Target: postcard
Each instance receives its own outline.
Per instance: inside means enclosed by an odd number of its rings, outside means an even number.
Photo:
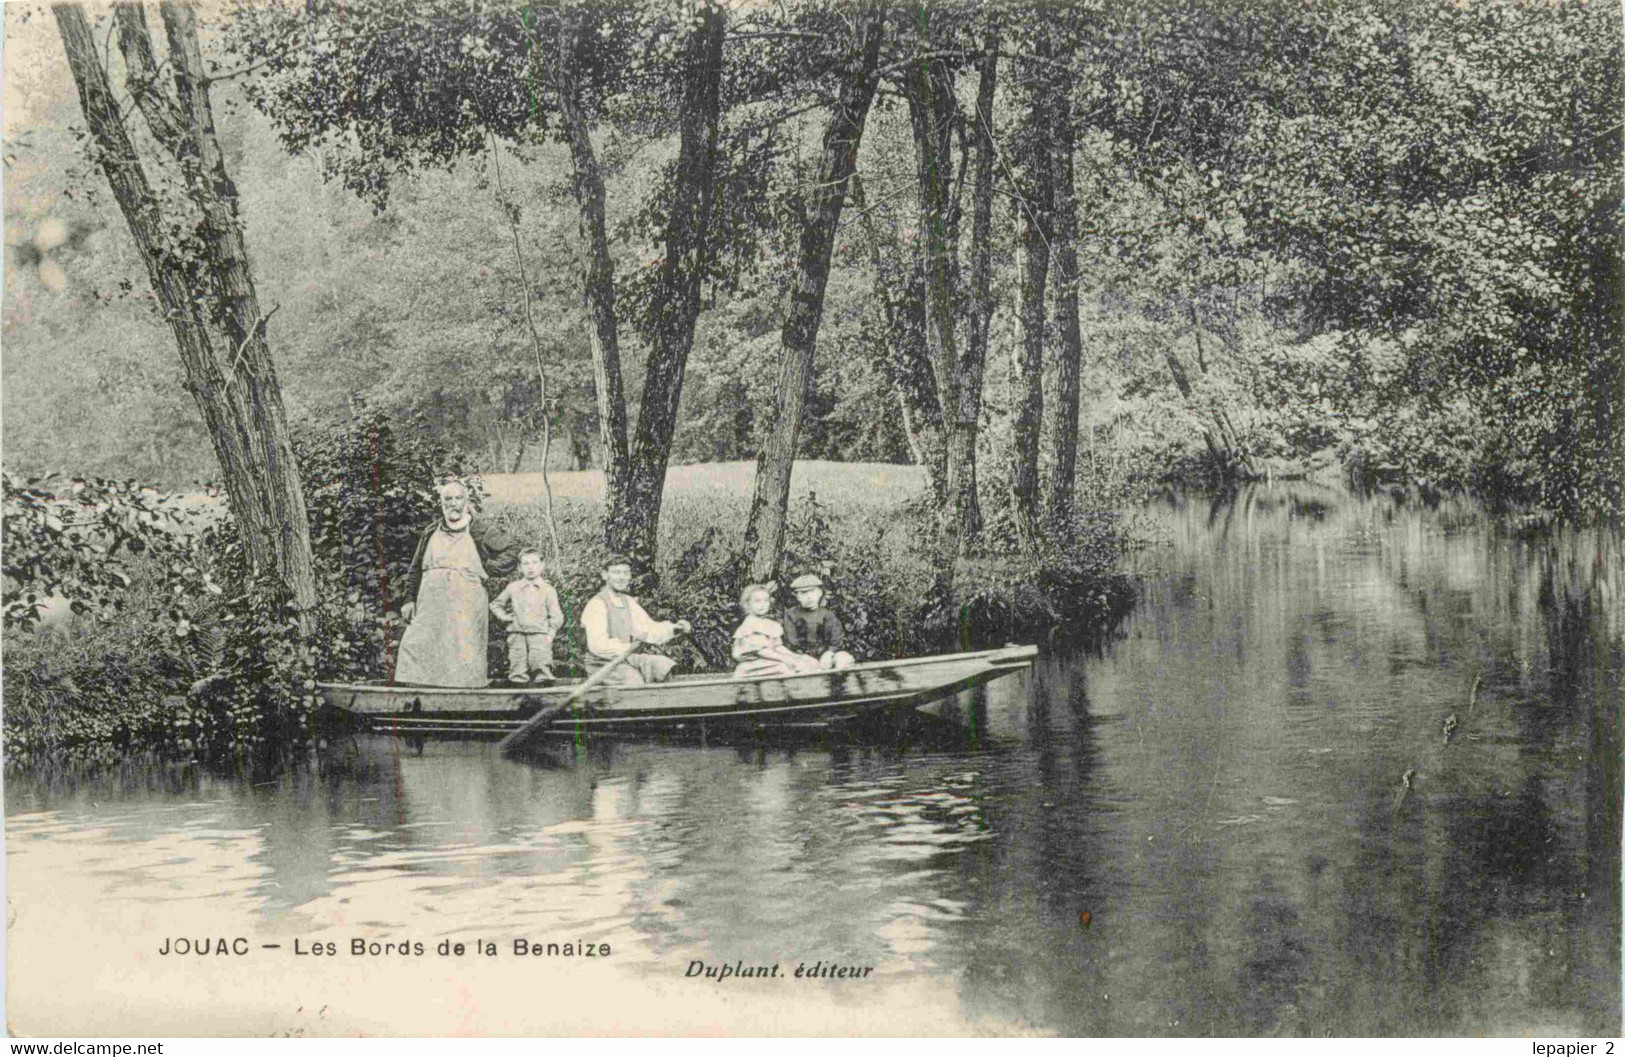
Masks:
[[[1619,14],[1599,4],[1318,7],[617,0],[580,4],[253,0],[243,3],[5,4],[4,667],[6,1028],[14,1038],[732,1036],[1597,1039],[1621,1034],[1619,349]]]

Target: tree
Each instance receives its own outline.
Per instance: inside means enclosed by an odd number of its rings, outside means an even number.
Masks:
[[[791,39],[744,52],[723,72],[730,14],[708,0],[673,4],[652,0],[543,9],[504,5],[471,9],[457,0],[429,0],[405,13],[396,4],[371,0],[315,1],[300,8],[242,4],[232,33],[238,51],[263,81],[252,90],[256,103],[280,125],[289,150],[301,151],[336,140],[346,145],[328,149],[328,171],[382,207],[393,181],[427,165],[448,166],[479,152],[490,135],[533,149],[545,136],[563,141],[570,149],[582,240],[582,289],[596,373],[600,428],[609,487],[605,542],[653,569],[664,482],[704,283],[714,291],[736,287],[762,218],[761,185],[774,163],[771,145],[751,144],[748,125],[721,139],[724,112],[764,104],[771,109],[826,66],[799,32],[757,34]],[[657,172],[639,209],[622,218],[621,236],[649,240],[654,259],[617,281],[610,248],[605,162],[590,133],[607,123],[621,141],[623,164],[635,149],[676,137],[677,158]],[[619,346],[625,322],[649,348],[635,432],[628,443]],[[774,13],[748,14],[771,25]]]
[[[751,582],[771,581],[777,571],[783,544],[791,474],[802,427],[803,407],[811,384],[813,364],[835,238],[876,86],[876,70],[886,14],[884,1],[861,3],[856,12],[852,53],[823,137],[822,150],[809,201],[795,200],[795,211],[799,214],[800,242],[796,276],[782,330],[780,363],[768,438],[759,455],[744,548]]]
[[[193,10],[184,3],[165,2],[160,7],[168,46],[171,92],[165,92],[142,4],[121,2],[115,10],[119,44],[126,65],[125,84],[167,160],[152,152],[146,160],[179,171],[180,192],[155,186],[125,122],[82,6],[60,3],[52,8],[78,90],[92,150],[127,221],[163,312],[177,341],[188,387],[204,416],[251,566],[276,575],[300,615],[301,628],[310,630],[316,598],[306,507],[265,328],[270,314],[261,314],[237,209],[238,194],[218,145]]]
[[[407,12],[395,3],[344,0],[293,6],[241,3],[227,31],[231,49],[245,61],[250,99],[277,124],[290,153],[323,147],[330,136],[352,146],[323,152],[326,171],[383,211],[395,181],[429,165],[452,167],[459,159],[483,155],[492,137],[530,146],[549,134],[567,144],[573,168],[571,188],[578,212],[580,295],[594,375],[600,445],[612,524],[626,508],[629,452],[614,269],[609,249],[604,172],[591,138],[594,123],[605,113],[605,97],[637,81],[633,57],[664,24],[640,24],[638,8],[628,3],[600,3],[548,8],[501,6],[475,10],[459,3],[424,3]],[[550,408],[535,408],[529,418],[547,422]],[[344,84],[343,92],[326,91],[329,84]]]
[[[997,150],[993,132],[994,106],[1001,33],[996,14],[992,25],[987,29],[984,50],[978,62],[978,83],[971,141],[975,146],[976,168],[972,199],[971,268],[964,358],[958,369],[958,386],[953,398],[953,423],[949,446],[949,490],[953,511],[954,557],[962,556],[966,544],[980,533],[981,519],[976,480],[976,453],[981,414],[983,381],[992,317],[996,308],[992,292],[991,224]]]
[[[1563,514],[1618,512],[1621,500],[1621,194],[1619,96],[1625,78],[1617,10],[1601,3],[1546,5],[1494,3],[1474,6],[1381,4],[1366,12],[1331,11],[1293,27],[1314,68],[1272,113],[1257,113],[1236,144],[1236,164],[1256,174],[1252,184],[1232,169],[1226,178],[1257,242],[1289,245],[1307,272],[1303,286],[1314,330],[1344,334],[1342,370],[1330,397],[1347,424],[1342,440],[1348,456],[1441,488],[1471,488],[1508,502],[1535,502]],[[1273,203],[1264,202],[1257,176],[1272,190]]]
[[[582,267],[581,296],[588,315],[600,438],[608,501],[611,511],[624,509],[629,453],[614,280],[606,222],[606,191],[603,173],[590,137],[591,124],[583,99],[582,70],[593,60],[589,50],[594,28],[590,8],[560,9],[557,48],[558,60],[546,74],[557,95],[562,133],[569,147],[574,169],[572,191],[578,206],[580,235],[586,250]],[[531,57],[541,59],[541,70],[548,70],[546,47],[533,46]],[[533,33],[533,44],[541,44]]]
[[[1106,122],[1140,185],[1160,193],[1193,240],[1229,228],[1205,254],[1211,267],[1171,306],[1197,334],[1230,331],[1223,306],[1246,288],[1280,333],[1247,350],[1226,337],[1215,351],[1249,361],[1262,403],[1283,404],[1360,477],[1397,478],[1435,489],[1468,490],[1573,516],[1618,511],[1621,500],[1621,247],[1618,94],[1625,79],[1617,7],[1594,0],[1552,5],[1377,2],[1352,8],[1263,4],[1211,9],[1155,0],[1124,20]],[[1281,263],[1269,298],[1256,288],[1270,259]],[[1212,439],[1223,445],[1226,425],[1215,414]],[[1298,384],[1290,392],[1269,382],[1290,374]]]
[[[652,347],[645,377],[637,431],[633,439],[623,502],[609,511],[606,532],[608,545],[653,569],[657,548],[657,529],[672,435],[675,427],[685,368],[701,306],[700,289],[711,263],[710,221],[715,184],[717,136],[721,119],[720,88],[723,43],[728,19],[726,10],[705,0],[688,29],[679,61],[680,100],[678,114],[679,153],[664,226],[664,248],[649,314]]]
[[[1074,161],[1076,140],[1071,101],[1073,78],[1056,85],[1053,97],[1052,163],[1054,263],[1051,270],[1055,301],[1055,318],[1059,336],[1056,397],[1052,404],[1052,466],[1046,514],[1052,525],[1065,525],[1070,521],[1075,503],[1076,458],[1079,423],[1080,378],[1083,354],[1079,317],[1079,267],[1076,243],[1078,232]],[[1069,68],[1077,52],[1069,45],[1065,54],[1056,58]]]
[[[1012,346],[1009,373],[1010,388],[1015,401],[1010,472],[1011,507],[1019,529],[1029,540],[1035,533],[1038,509],[1040,436],[1044,409],[1043,377],[1046,322],[1046,292],[1054,234],[1055,166],[1052,143],[1055,128],[1053,96],[1068,87],[1055,84],[1045,63],[1050,51],[1047,26],[1032,26],[1032,52],[1037,62],[1016,64],[1014,80],[1025,111],[1015,131],[1015,161],[1019,172],[1014,189],[1022,262],[1020,281],[1020,341]]]
[[[882,204],[869,205],[860,173],[852,174],[852,201],[857,210],[875,283],[875,301],[880,310],[876,338],[866,344],[878,346],[913,462],[927,469],[933,502],[939,509],[947,502],[946,449],[941,409],[936,396],[931,360],[925,344],[923,263],[919,241],[915,239],[912,252],[904,251],[893,221],[884,234],[876,216]]]
[[[981,411],[983,371],[992,309],[990,239],[995,149],[991,127],[997,72],[999,32],[996,24],[987,31],[977,62],[978,88],[974,114],[964,115],[956,97],[954,70],[942,56],[929,54],[907,65],[899,86],[907,100],[915,148],[919,234],[923,271],[924,335],[944,425],[946,499],[940,520],[939,555],[949,564],[958,560],[982,528],[976,481],[976,447]],[[962,295],[959,261],[959,196],[973,141],[977,164],[972,199],[971,272],[969,290]],[[921,49],[931,47],[935,12],[921,7],[918,13]],[[960,163],[956,177],[953,146],[958,139]],[[962,342],[957,331],[962,314],[967,324]]]

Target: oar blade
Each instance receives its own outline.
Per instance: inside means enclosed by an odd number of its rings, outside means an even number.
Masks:
[[[548,705],[541,709],[522,726],[508,735],[499,743],[499,747],[504,755],[511,755],[526,744],[541,729],[552,723],[555,717],[572,707],[581,698],[578,692],[565,702]]]

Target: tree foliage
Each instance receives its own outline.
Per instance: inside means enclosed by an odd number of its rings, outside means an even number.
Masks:
[[[1621,46],[1615,10],[1603,3],[1532,4],[1510,1],[1485,4],[1385,4],[1181,11],[1155,4],[1140,15],[1137,38],[1155,73],[1112,94],[1110,124],[1121,145],[1140,154],[1142,179],[1173,209],[1169,221],[1202,247],[1206,274],[1228,267],[1232,274],[1190,294],[1242,294],[1285,333],[1251,356],[1254,367],[1315,376],[1294,399],[1319,422],[1345,463],[1439,488],[1466,488],[1571,513],[1619,511],[1620,369]],[[1256,396],[1294,401],[1272,383]],[[1204,45],[1215,61],[1192,61]]]
[[[1619,509],[1621,52],[1616,11],[1601,3],[1188,4],[1156,0],[1131,6],[941,5],[892,7],[877,68],[882,78],[838,232],[798,451],[828,457],[906,459],[930,466],[946,501],[948,433],[929,341],[934,319],[987,343],[972,450],[984,478],[969,495],[991,505],[1017,448],[1021,494],[1031,492],[1032,412],[1043,398],[1036,468],[1054,503],[1087,477],[1080,452],[1115,443],[1153,474],[1192,464],[1230,474],[1341,471],[1356,479],[1461,489],[1576,516]],[[415,426],[487,450],[486,467],[537,449],[519,283],[498,239],[516,209],[560,423],[601,464],[614,464],[644,411],[679,171],[682,55],[696,7],[650,0],[545,8],[436,1],[407,8],[374,0],[255,3],[203,36],[221,99],[241,92],[261,109],[221,122],[224,149],[243,158],[243,209],[277,301],[289,404],[330,414],[356,388],[393,408],[426,413]],[[674,460],[752,458],[774,420],[776,338],[787,315],[798,225],[850,37],[847,6],[808,3],[732,10],[722,45],[711,196],[692,336],[665,455]],[[135,420],[121,392],[152,393],[164,379],[137,353],[140,312],[79,293],[100,272],[129,275],[131,261],[111,259],[88,202],[61,212],[89,236],[7,253],[8,287],[75,325],[49,334],[17,312],[5,336],[22,350],[61,346],[85,371],[60,378],[7,353],[8,412],[24,390],[71,392],[101,421]],[[942,243],[919,220],[919,157],[907,97],[934,63],[946,125]],[[1051,103],[1056,173],[1069,161],[1074,218],[1030,227],[1033,97]],[[170,458],[148,435],[189,436],[184,406],[146,401],[127,456],[76,438],[72,452],[104,467]],[[977,97],[994,21],[998,69],[988,125],[988,236],[976,240]],[[62,418],[7,416],[7,445],[37,466]],[[588,232],[582,145],[602,178],[602,257]],[[954,256],[962,265],[945,301],[928,299],[927,270]],[[1047,251],[1052,281],[1041,299],[1024,245]],[[972,297],[971,263],[986,250],[987,295]],[[506,206],[488,192],[494,158],[510,183]],[[606,319],[617,347],[614,386],[603,369]],[[317,171],[365,205],[313,191]],[[1069,237],[1078,261],[1064,282],[1058,265]],[[45,289],[45,263],[60,267],[67,288]],[[268,154],[268,126],[296,159]],[[292,225],[300,194],[317,204]]]

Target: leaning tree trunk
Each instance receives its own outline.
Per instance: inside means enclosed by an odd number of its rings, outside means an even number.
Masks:
[[[886,11],[884,2],[863,4],[857,15],[857,44],[824,135],[822,154],[813,186],[811,208],[802,207],[798,271],[781,337],[780,365],[769,434],[758,458],[752,501],[743,543],[751,582],[767,582],[776,576],[782,552],[791,477],[812,370],[835,237],[876,84],[875,74]]]
[[[1052,412],[1052,460],[1047,515],[1052,525],[1063,526],[1070,522],[1074,510],[1082,352],[1078,297],[1077,216],[1074,165],[1075,136],[1070,103],[1070,86],[1058,85],[1053,100],[1054,138],[1053,183],[1054,205],[1053,282],[1059,349],[1056,377],[1056,395]]]
[[[1200,427],[1205,444],[1221,476],[1227,479],[1234,475],[1231,447],[1222,431],[1222,422],[1216,419],[1212,424],[1204,424]],[[1164,358],[1177,389],[1188,405],[1194,407],[1193,389],[1185,366],[1171,342],[1163,346]]]
[[[589,319],[588,334],[594,373],[607,508],[624,509],[629,457],[626,411],[621,368],[613,275],[606,224],[606,191],[603,176],[589,134],[589,122],[579,96],[575,56],[579,26],[573,33],[568,26],[561,34],[557,86],[562,130],[570,148],[574,172],[573,189],[579,212],[579,230],[585,246],[582,297]]]
[[[1031,65],[1017,68],[1017,81],[1027,102],[1027,115],[1017,131],[1017,160],[1020,180],[1016,198],[1023,263],[1020,287],[1021,340],[1010,347],[1009,380],[1014,407],[1010,475],[1011,505],[1018,529],[1028,541],[1035,536],[1038,508],[1040,435],[1043,423],[1044,401],[1043,383],[1046,312],[1045,297],[1050,261],[1053,198],[1051,84],[1047,69],[1040,70]],[[1040,34],[1034,53],[1039,60],[1048,59],[1048,41]]]
[[[946,434],[956,405],[958,356],[955,326],[957,291],[959,280],[957,242],[949,237],[950,213],[954,206],[951,186],[954,112],[952,75],[933,60],[906,87],[916,151],[918,191],[918,230],[922,247],[924,322],[926,346],[942,412]]]
[[[1249,459],[1241,448],[1238,436],[1230,417],[1221,405],[1214,401],[1209,403],[1208,411],[1211,417],[1211,425],[1202,425],[1204,439],[1221,477],[1226,481],[1255,476]],[[1180,393],[1188,403],[1194,404],[1192,397],[1193,390],[1183,363],[1170,345],[1165,350],[1165,357]],[[1187,305],[1198,353],[1198,368],[1203,374],[1207,374],[1203,345],[1201,324],[1193,305]]]
[[[1241,443],[1240,437],[1228,412],[1221,403],[1214,401],[1210,406],[1218,434],[1227,454],[1227,466],[1230,477],[1255,478],[1257,474]],[[1198,365],[1203,374],[1207,373],[1206,361],[1203,354],[1202,329],[1193,303],[1188,306],[1198,351]]]
[[[898,404],[902,427],[914,462],[926,469],[932,500],[940,510],[947,502],[947,454],[942,414],[934,386],[923,330],[923,304],[912,289],[904,292],[901,302],[887,305],[889,317],[883,366]]]
[[[307,513],[272,359],[237,213],[237,193],[217,141],[192,9],[167,2],[160,7],[168,41],[174,96],[163,91],[144,12],[139,4],[120,4],[116,10],[120,47],[126,61],[126,86],[156,137],[180,169],[195,217],[166,214],[130,137],[82,7],[63,3],[53,8],[97,158],[126,220],[177,342],[189,390],[198,404],[222,469],[230,502],[253,568],[275,574],[298,612],[302,632],[312,628],[316,595]]]
[[[709,259],[709,223],[714,187],[716,143],[720,121],[720,77],[727,16],[724,8],[708,4],[686,43],[682,63],[683,96],[678,117],[680,137],[676,184],[671,198],[665,230],[665,254],[652,304],[653,332],[637,430],[632,445],[626,486],[617,503],[612,496],[606,531],[610,547],[631,557],[653,574],[657,552],[657,530],[672,436],[675,429],[685,369],[700,308],[701,285]]]

